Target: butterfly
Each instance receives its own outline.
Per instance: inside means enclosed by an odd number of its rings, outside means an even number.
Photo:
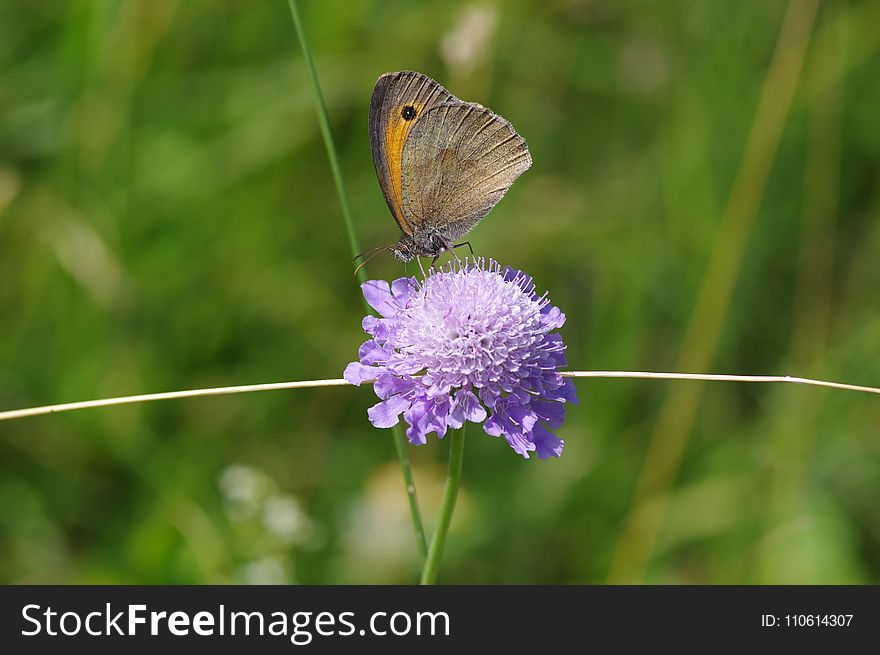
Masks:
[[[472,230],[501,199],[516,179],[531,166],[532,160],[526,143],[507,120],[481,105],[460,100],[432,79],[418,72],[400,71],[380,76],[372,93],[368,123],[373,162],[387,204],[402,233],[397,243],[369,251],[362,265],[372,256],[388,250],[403,263],[421,256],[433,257],[432,266],[441,253],[469,243],[456,243]]]

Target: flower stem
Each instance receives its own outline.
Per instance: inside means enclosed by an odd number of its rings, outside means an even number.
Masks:
[[[420,561],[425,563],[428,553],[427,541],[418,503],[414,481],[405,446],[403,431],[400,425],[392,427],[392,439],[396,454],[400,464],[406,488],[411,517],[415,533],[416,543]]]
[[[292,18],[308,71],[319,124],[334,180],[352,255],[357,256],[361,250],[355,230],[350,207],[333,139],[326,107],[320,87],[318,76],[302,24],[296,0],[288,0]],[[406,455],[403,430],[397,425],[392,431],[392,441],[403,475],[420,559],[424,561],[427,555],[427,544],[409,461]],[[366,282],[366,272],[362,266],[357,272],[360,283]]]
[[[461,476],[464,448],[465,428],[464,424],[461,428],[452,432],[449,459],[447,478],[442,500],[438,524],[432,539],[427,559],[424,566],[421,579],[421,584],[426,585],[435,584],[448,530],[450,526],[458,494]]]

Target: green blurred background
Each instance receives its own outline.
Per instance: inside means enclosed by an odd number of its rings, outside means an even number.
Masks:
[[[362,247],[388,243],[398,235],[374,177],[366,129],[369,96],[377,76],[389,70],[415,69],[508,117],[529,143],[535,163],[472,236],[476,252],[530,272],[569,317],[564,330],[571,368],[795,374],[878,386],[880,353],[880,2],[753,2],[565,0],[501,2],[304,0],[300,8],[323,88]],[[16,0],[0,7],[0,409],[157,391],[339,376],[360,345],[363,309],[304,65],[286,2],[144,0],[47,2]],[[521,460],[503,441],[469,430],[462,493],[439,579],[453,583],[878,583],[880,575],[880,400],[867,394],[795,386],[585,379],[561,434],[567,445],[560,461]],[[419,573],[415,546],[390,433],[370,428],[364,411],[376,400],[370,389],[332,388],[154,403],[0,422],[0,581],[17,583],[413,582]],[[449,444],[408,447],[427,523],[435,518]],[[385,256],[368,265],[369,276],[393,279],[404,269]]]

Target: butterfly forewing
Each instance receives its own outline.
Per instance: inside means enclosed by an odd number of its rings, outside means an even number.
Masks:
[[[457,99],[436,82],[421,73],[404,71],[382,75],[378,80],[371,99],[369,118],[369,130],[374,166],[389,209],[400,227],[407,234],[412,234],[412,226],[406,220],[403,208],[403,195],[401,179],[402,152],[409,133],[426,111],[439,104]]]
[[[429,226],[442,229],[448,240],[456,240],[472,229],[500,200],[516,179],[531,166],[531,158],[526,143],[506,120],[481,105],[454,100],[445,102],[425,111],[410,130],[403,147],[402,160],[402,206],[404,219],[417,230]]]

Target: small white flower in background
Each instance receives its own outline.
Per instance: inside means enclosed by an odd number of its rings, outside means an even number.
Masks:
[[[273,585],[286,584],[292,581],[289,578],[285,567],[281,560],[275,557],[266,557],[248,563],[243,566],[240,571],[240,577],[245,584],[258,585]]]
[[[220,475],[219,484],[220,490],[227,502],[228,512],[233,520],[242,521],[252,517],[258,512],[263,498],[267,492],[271,482],[263,472],[245,465],[235,464],[226,468]]]
[[[301,502],[293,495],[280,493],[276,482],[270,475],[256,467],[233,463],[219,474],[218,483],[238,546],[235,551],[247,553],[249,561],[239,567],[238,578],[245,584],[290,584],[295,582],[292,570],[293,561],[291,547],[301,549],[314,548],[323,538],[322,526],[307,514]]]
[[[277,539],[286,544],[302,544],[309,540],[313,531],[313,525],[311,519],[304,513],[298,500],[291,496],[279,495],[268,498],[263,508],[263,523],[267,531]]]
[[[457,76],[466,76],[480,63],[486,58],[497,26],[497,10],[494,6],[483,4],[475,4],[466,8],[451,31],[444,36],[441,43],[441,52],[447,67]]]

